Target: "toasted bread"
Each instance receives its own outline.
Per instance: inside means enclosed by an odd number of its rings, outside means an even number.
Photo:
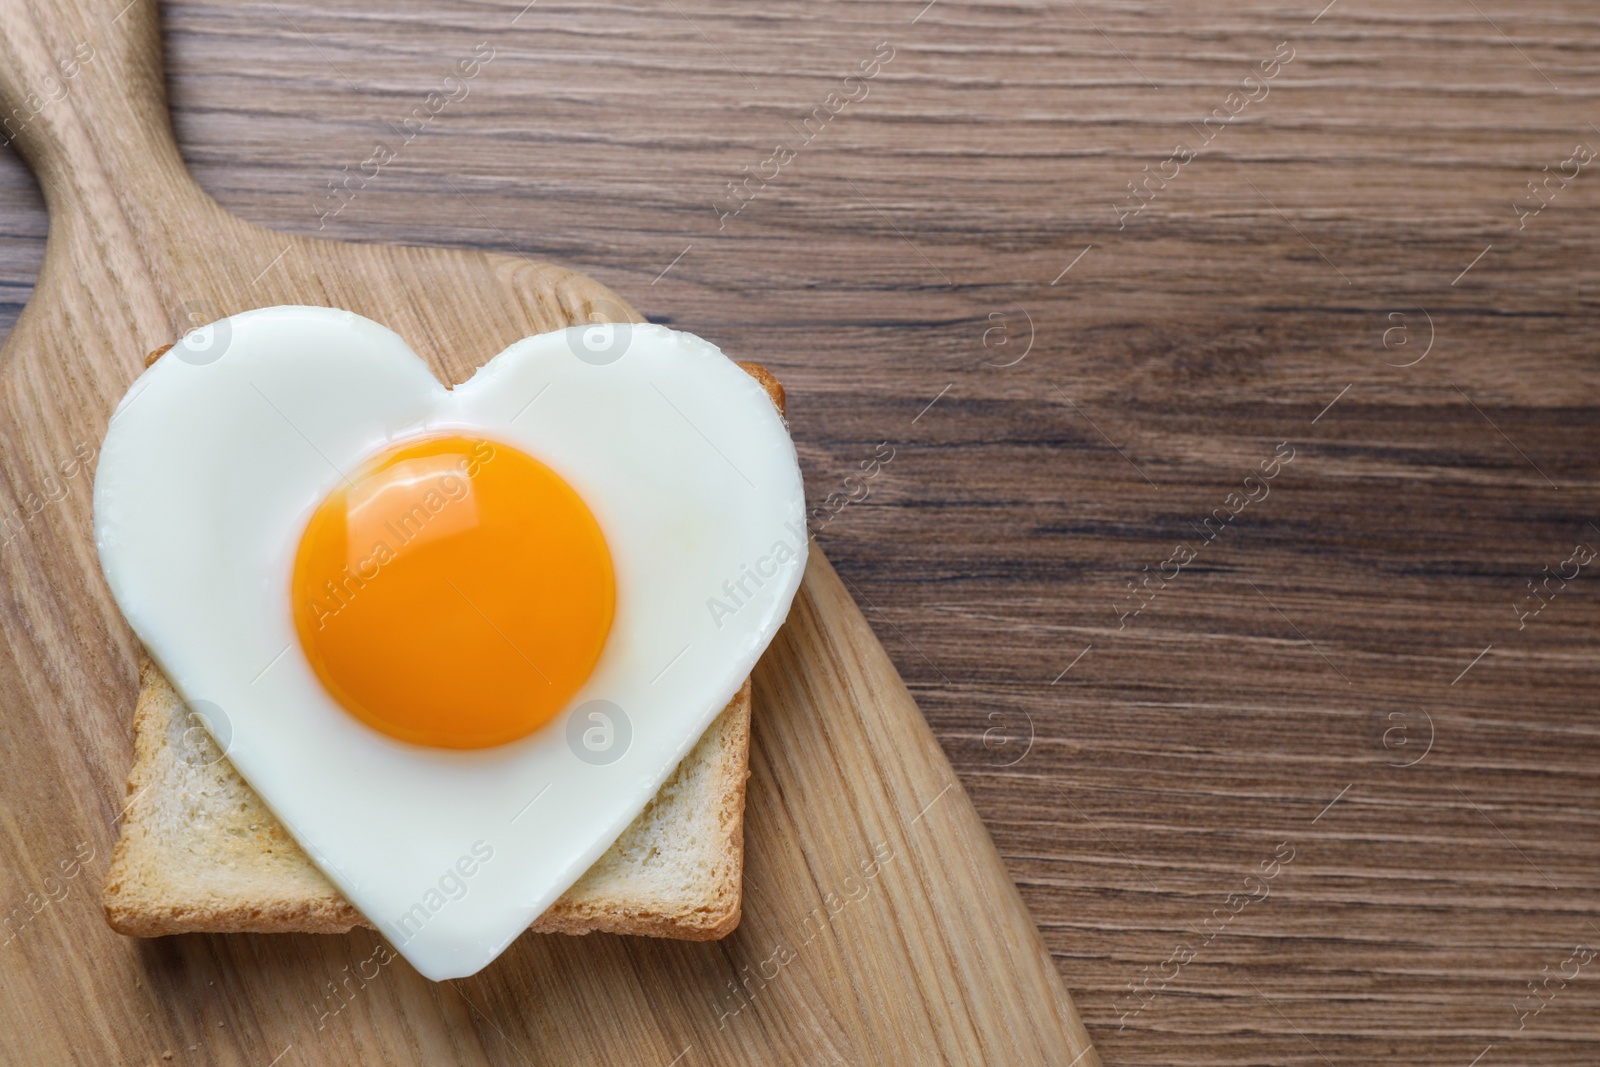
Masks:
[[[372,926],[325,878],[202,729],[158,667],[145,660],[134,718],[134,764],[128,782],[128,801],[105,887],[105,912],[112,929],[131,936],[158,936],[183,932],[342,933],[358,926]],[[751,709],[748,679],[643,811],[600,859],[530,927],[531,931],[582,934],[596,931],[695,940],[720,939],[738,926],[742,896],[743,820]],[[742,363],[784,414],[784,389],[763,366]]]
[[[339,933],[370,924],[328,882],[203,731],[158,667],[146,660],[135,715],[135,760],[128,787],[129,802],[104,889],[107,920],[118,932],[139,937],[191,932],[292,932]],[[641,814],[598,861],[530,929],[575,934],[599,931],[700,940],[720,938],[736,927],[740,917],[744,799],[750,720],[750,688],[748,680]]]

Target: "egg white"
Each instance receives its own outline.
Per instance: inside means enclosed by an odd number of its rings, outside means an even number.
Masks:
[[[423,975],[435,980],[471,975],[489,963],[589,867],[633,820],[735,692],[783,622],[803,572],[806,550],[803,487],[792,441],[763,389],[711,344],[695,336],[650,325],[575,328],[519,340],[454,389],[446,389],[396,333],[348,311],[280,306],[240,314],[190,335],[136,380],[112,417],[94,481],[95,538],[111,592],[138,636],[184,698],[219,707],[231,734],[227,755],[323,872]],[[395,440],[450,430],[504,442],[544,462],[572,484],[592,510],[610,547],[618,583],[614,625],[596,670],[565,711],[528,739],[468,753],[410,746],[374,731],[343,710],[320,684],[297,641],[289,595],[293,557],[310,514],[346,473]],[[623,756],[606,765],[582,761],[568,741],[568,717],[577,706],[599,698],[623,708],[633,735]],[[734,586],[758,562],[773,574]]]

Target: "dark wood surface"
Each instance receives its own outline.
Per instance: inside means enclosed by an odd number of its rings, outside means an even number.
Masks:
[[[1597,159],[1520,221],[1515,206],[1584,145],[1600,151],[1600,14],[1579,3],[1050,4],[818,2],[776,7],[698,0],[639,6],[451,2],[373,7],[345,2],[167,6],[168,81],[180,143],[199,181],[230,211],[273,228],[316,234],[331,182],[360,171],[380,141],[398,152],[320,231],[333,237],[518,251],[585,270],[649,315],[768,364],[785,382],[821,541],[886,643],[991,830],[1107,1064],[1591,1064],[1600,1058],[1600,956],[1600,880],[1599,559],[1534,601],[1528,588],[1600,538],[1596,446]],[[41,259],[46,223],[40,194],[17,158],[0,154],[0,327],[15,321]],[[482,41],[495,55],[408,143],[400,126]],[[1294,454],[1209,544],[1201,526],[1283,442]],[[782,144],[799,150],[738,214],[718,224],[727,186]],[[1294,54],[1224,128],[1201,125],[1283,41]],[[1127,583],[1158,572],[1185,542],[1195,557],[1134,617]],[[1163,171],[1179,143],[1198,151],[1135,217],[1127,183]],[[802,122],[832,94],[862,90],[807,143]],[[883,442],[894,451],[863,498],[851,475]],[[887,40],[895,54],[870,81],[843,82]]]

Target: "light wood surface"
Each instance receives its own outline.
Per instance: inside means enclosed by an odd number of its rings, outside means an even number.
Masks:
[[[123,802],[137,648],[98,575],[90,535],[86,466],[79,462],[18,527],[0,562],[7,594],[0,676],[6,773],[3,891],[23,905],[5,934],[0,1059],[7,1063],[770,1063],[1097,1062],[1041,940],[982,825],[885,652],[820,551],[814,558],[791,619],[755,675],[758,718],[747,803],[744,923],[732,937],[706,945],[610,937],[528,936],[473,979],[430,985],[365,932],[342,936],[191,936],[139,942],[110,933],[95,900]],[[9,513],[83,442],[96,447],[115,403],[150,352],[188,325],[256,306],[308,302],[348,308],[392,326],[452,382],[515,338],[571,323],[638,316],[611,291],[580,274],[514,257],[477,252],[345,244],[282,235],[233,219],[192,183],[171,139],[161,88],[156,12],[152,3],[0,4],[0,96],[31,111],[15,142],[43,184],[53,226],[37,288],[8,340],[0,375],[0,460]]]
[[[1563,963],[1600,937],[1595,641],[1600,605],[1589,567],[1520,631],[1512,607],[1597,524],[1595,307],[1600,181],[1589,166],[1521,230],[1514,207],[1582,142],[1600,148],[1600,19],[1578,0],[1035,2],[808,0],[776,8],[724,0],[639,4],[467,0],[194,2],[163,8],[170,95],[183,154],[201,185],[238,216],[293,233],[527,253],[588,272],[643,311],[775,368],[790,390],[792,426],[816,507],[885,440],[896,450],[866,498],[816,526],[829,556],[889,651],[995,840],[1107,1064],[1593,1064],[1600,1059],[1600,972]],[[37,812],[64,797],[115,798],[118,738],[93,739],[62,705],[4,736],[59,736],[64,750],[108,748],[92,790],[54,772],[0,779],[8,835],[39,865],[71,849]],[[27,169],[0,151],[0,329],[15,318],[43,262],[46,213]],[[1286,439],[1297,457],[1150,607],[1119,631],[1114,606]],[[888,39],[896,56],[746,208],[719,230],[714,203]],[[360,165],[480,41],[497,49],[486,70],[319,232],[327,185]],[[1117,229],[1129,182],[1165,161],[1283,40],[1296,57],[1137,217]],[[252,1006],[205,949],[167,950],[206,1027]],[[1203,924],[1283,842],[1296,858],[1210,941]],[[77,879],[58,908],[92,919],[95,887]],[[496,1062],[524,1062],[467,1009]],[[11,989],[21,939],[0,955],[0,988]],[[87,483],[74,484],[69,522],[87,522]],[[8,870],[3,887],[14,905],[31,885]],[[1198,953],[1170,977],[1180,943]]]

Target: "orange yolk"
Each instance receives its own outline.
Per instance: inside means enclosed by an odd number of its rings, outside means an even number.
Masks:
[[[458,749],[489,747],[521,738],[552,720],[588,679],[603,649],[614,616],[615,586],[611,556],[596,520],[574,489],[544,464],[506,445],[458,436],[433,436],[388,447],[357,470],[316,509],[299,544],[292,577],[292,604],[299,641],[321,681],[342,706],[373,728],[408,743]]]

